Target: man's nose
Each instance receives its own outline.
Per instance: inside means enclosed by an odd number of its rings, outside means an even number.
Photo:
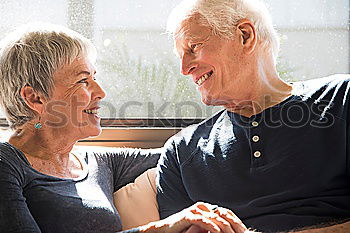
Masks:
[[[92,99],[97,99],[97,98],[101,99],[105,98],[106,94],[102,87],[96,82],[94,84],[93,90],[93,94]]]
[[[181,73],[184,75],[190,75],[196,69],[198,65],[190,54],[184,54],[181,60]]]

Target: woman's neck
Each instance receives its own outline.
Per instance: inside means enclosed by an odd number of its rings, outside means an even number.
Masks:
[[[83,172],[83,167],[82,162],[78,157],[71,153],[71,151],[76,141],[67,139],[66,135],[64,135],[53,137],[53,134],[41,129],[35,129],[34,126],[28,123],[22,129],[16,130],[14,134],[10,138],[8,142],[23,152],[32,167],[38,171],[48,175],[63,178],[76,178],[81,176]]]
[[[20,129],[16,130],[9,140],[9,143],[13,145],[19,149],[27,155],[43,159],[61,159],[68,156],[73,147],[77,140],[69,139],[68,135],[60,135],[56,132],[51,132],[46,129],[36,129],[32,123],[28,122]]]

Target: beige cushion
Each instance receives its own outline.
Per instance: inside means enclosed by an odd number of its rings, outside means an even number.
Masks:
[[[150,222],[159,220],[158,205],[156,199],[156,187],[155,183],[156,173],[156,167],[148,170],[142,174],[136,179],[134,183],[131,183],[125,186],[114,193],[114,203],[120,215],[122,223],[122,228],[124,230],[139,226],[144,225]]]

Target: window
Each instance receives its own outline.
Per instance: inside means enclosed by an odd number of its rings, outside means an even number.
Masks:
[[[203,118],[211,115],[221,107],[206,107],[200,101],[200,97],[191,79],[180,75],[179,63],[172,51],[172,40],[164,33],[167,15],[179,0],[101,0],[97,1],[89,0],[84,1],[76,0],[16,0],[2,0],[0,11],[2,19],[0,25],[0,35],[4,35],[17,26],[32,21],[44,21],[64,25],[78,31],[91,39],[96,46],[99,52],[97,61],[98,77],[107,93],[102,112],[103,117],[116,119],[145,118],[149,119],[158,118],[166,119],[171,118]],[[291,1],[265,0],[269,7],[272,14],[272,18],[281,36],[282,41],[278,69],[282,77],[289,81],[293,81],[321,77],[336,73],[349,73],[350,67],[349,30],[349,0],[310,0],[306,1],[300,0]]]

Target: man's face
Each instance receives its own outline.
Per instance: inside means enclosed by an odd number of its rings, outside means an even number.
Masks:
[[[183,23],[175,38],[175,44],[176,50],[181,60],[181,72],[185,75],[190,75],[200,91],[202,98],[202,102],[208,105],[222,105],[231,108],[238,108],[240,104],[251,99],[254,81],[251,77],[249,68],[251,65],[243,51],[243,44],[239,37],[241,37],[238,30],[234,39],[228,40],[212,34],[211,28],[203,26],[198,23],[196,18],[191,18]]]

